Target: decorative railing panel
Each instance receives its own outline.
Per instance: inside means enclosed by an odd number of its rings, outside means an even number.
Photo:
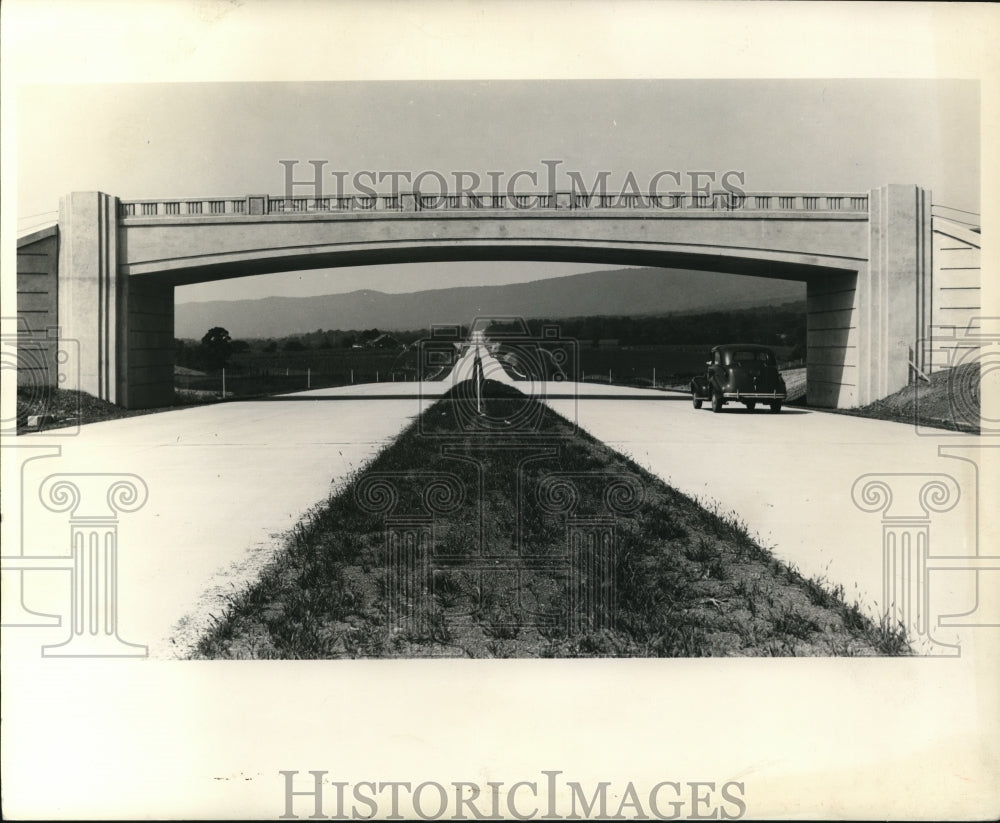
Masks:
[[[855,193],[757,193],[739,192],[643,193],[632,191],[609,193],[581,193],[572,192],[441,193],[430,194],[407,192],[392,194],[343,195],[320,197],[292,197],[253,195],[237,198],[150,200],[120,201],[119,216],[123,219],[143,218],[199,217],[278,215],[284,216],[352,212],[370,213],[499,211],[524,213],[557,211],[570,212],[642,212],[644,216],[675,216],[679,213],[771,213],[785,217],[790,213],[831,214],[868,216],[868,195]]]

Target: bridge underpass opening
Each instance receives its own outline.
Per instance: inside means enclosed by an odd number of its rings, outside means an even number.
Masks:
[[[249,392],[261,383],[250,376],[267,377],[277,390],[283,376],[290,390],[308,386],[317,389],[349,382],[370,382],[379,368],[382,380],[414,380],[415,354],[390,360],[383,351],[376,361],[359,350],[350,358],[344,350],[354,344],[372,354],[370,341],[356,339],[367,329],[390,333],[378,344],[411,343],[434,326],[466,329],[475,318],[519,318],[518,328],[540,337],[544,327],[558,326],[560,339],[573,341],[573,369],[558,369],[558,379],[607,379],[612,372],[616,383],[682,385],[703,368],[710,346],[725,340],[773,344],[787,360],[793,347],[805,347],[805,283],[708,272],[515,261],[462,262],[458,263],[411,263],[260,276],[238,282],[224,281],[176,288],[175,336],[188,341],[178,365],[200,368],[190,349],[209,329],[222,325],[241,346],[226,375],[243,374]],[[740,308],[735,325],[714,317],[709,327],[695,315],[725,312]],[[777,319],[761,307],[790,303]],[[251,302],[222,303],[234,293]],[[206,380],[190,376],[180,382],[202,385]],[[239,393],[242,384],[231,378],[226,385]],[[303,343],[312,353],[295,351]]]
[[[753,295],[765,281],[802,283],[802,288],[786,292],[791,296],[778,302],[804,302],[808,295],[814,310],[806,340],[811,340],[813,355],[806,369],[812,378],[810,387],[819,405],[835,406],[846,392],[846,402],[853,402],[852,369],[856,369],[846,332],[835,325],[841,321],[841,313],[826,313],[830,305],[845,306],[848,313],[852,307],[856,275],[809,267],[745,265],[738,261],[724,263],[728,271],[715,271],[714,260],[698,260],[688,256],[683,261],[693,268],[685,270],[668,269],[652,270],[617,252],[607,255],[598,252],[585,254],[577,248],[561,255],[559,249],[550,249],[544,255],[531,250],[505,249],[501,258],[495,249],[490,257],[485,250],[476,248],[474,255],[456,255],[454,249],[441,256],[422,249],[421,257],[434,260],[437,267],[461,269],[463,264],[472,261],[497,262],[521,273],[514,282],[532,281],[551,262],[571,262],[585,264],[582,268],[588,272],[607,271],[606,266],[616,264],[683,276],[695,289],[705,293],[700,309],[686,313],[724,312],[734,307],[745,309],[765,305]],[[359,330],[373,326],[388,332],[411,331],[436,325],[467,326],[477,315],[486,317],[513,316],[525,318],[533,329],[541,319],[560,326],[565,318],[584,316],[583,312],[563,306],[541,314],[534,304],[516,303],[499,306],[484,303],[464,311],[444,311],[422,320],[387,326],[384,321],[370,318],[359,325],[342,322],[331,325],[313,317],[296,329],[288,328],[283,338],[319,329]],[[752,342],[735,332],[721,331],[716,338],[683,341],[644,339],[640,345],[679,344],[702,347],[706,356],[711,345],[723,342]],[[609,370],[588,366],[594,356],[589,341],[570,331],[562,333],[578,338],[580,357],[577,378],[590,375],[591,379]],[[215,325],[227,326],[235,338],[276,336],[231,327],[223,320],[215,321],[204,317],[203,328],[183,336],[197,339]],[[711,295],[723,279],[740,282],[741,299],[712,302]],[[653,315],[673,313],[677,308],[667,300],[654,311],[648,305],[645,309],[593,312],[604,316]],[[615,383],[637,373],[629,360],[637,355],[623,352],[614,359]],[[673,373],[673,361],[667,358],[657,366],[646,366],[650,381],[658,368],[660,383]],[[408,268],[420,269],[420,262],[410,261],[392,268],[405,280]],[[562,288],[568,274],[545,279],[556,289]],[[420,291],[424,286],[415,275],[408,283],[407,291]],[[781,348],[779,338],[758,340]],[[181,276],[188,283],[197,273],[187,272]],[[665,282],[659,290],[663,297],[670,297]],[[383,265],[374,262],[369,269],[375,274]],[[343,269],[346,276],[366,269]],[[621,332],[602,336],[618,338]],[[608,359],[608,353],[602,351],[601,360]],[[698,366],[703,364],[704,356],[699,355]],[[627,270],[616,276],[629,276]],[[645,361],[658,355],[646,355]],[[283,275],[276,272],[275,281]],[[784,277],[776,277],[777,269]]]
[[[870,402],[907,385],[913,361],[921,367],[924,355],[917,343],[935,328],[937,293],[931,270],[931,217],[929,193],[915,186],[889,185],[860,194],[721,194],[695,198],[632,197],[586,198],[573,194],[533,195],[537,209],[469,194],[437,211],[423,209],[420,196],[345,198],[346,203],[292,202],[260,195],[216,200],[126,201],[98,192],[76,192],[62,199],[58,232],[58,282],[53,281],[48,319],[79,347],[78,368],[69,368],[70,385],[129,408],[150,407],[168,402],[172,385],[173,289],[179,285],[253,274],[398,262],[480,260],[577,262],[598,265],[633,265],[716,271],[792,279],[806,282],[809,323],[809,404],[845,407]]]

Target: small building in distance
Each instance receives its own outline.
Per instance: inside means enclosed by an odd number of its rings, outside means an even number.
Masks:
[[[391,335],[386,333],[382,333],[365,344],[367,348],[380,349],[396,349],[401,348],[401,344],[396,338]]]

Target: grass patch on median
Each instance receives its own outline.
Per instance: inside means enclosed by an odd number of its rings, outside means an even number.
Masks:
[[[487,381],[484,418],[470,416],[468,402],[454,390],[432,406],[337,493],[294,528],[285,547],[252,585],[233,593],[192,656],[197,658],[518,657],[626,657],[899,655],[911,653],[902,629],[873,622],[822,580],[806,580],[751,537],[742,522],[704,508],[541,405],[510,388]],[[486,434],[482,418],[506,433]],[[613,561],[603,548],[614,534]],[[407,554],[407,539],[424,550]],[[521,427],[516,437],[505,426]]]

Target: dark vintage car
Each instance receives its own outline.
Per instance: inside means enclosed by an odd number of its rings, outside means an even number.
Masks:
[[[693,407],[700,410],[703,402],[710,401],[713,412],[719,412],[727,401],[742,402],[752,412],[758,402],[768,404],[772,412],[779,412],[786,395],[786,386],[779,372],[773,351],[765,346],[753,344],[725,344],[712,348],[706,375],[694,377],[691,383]]]

